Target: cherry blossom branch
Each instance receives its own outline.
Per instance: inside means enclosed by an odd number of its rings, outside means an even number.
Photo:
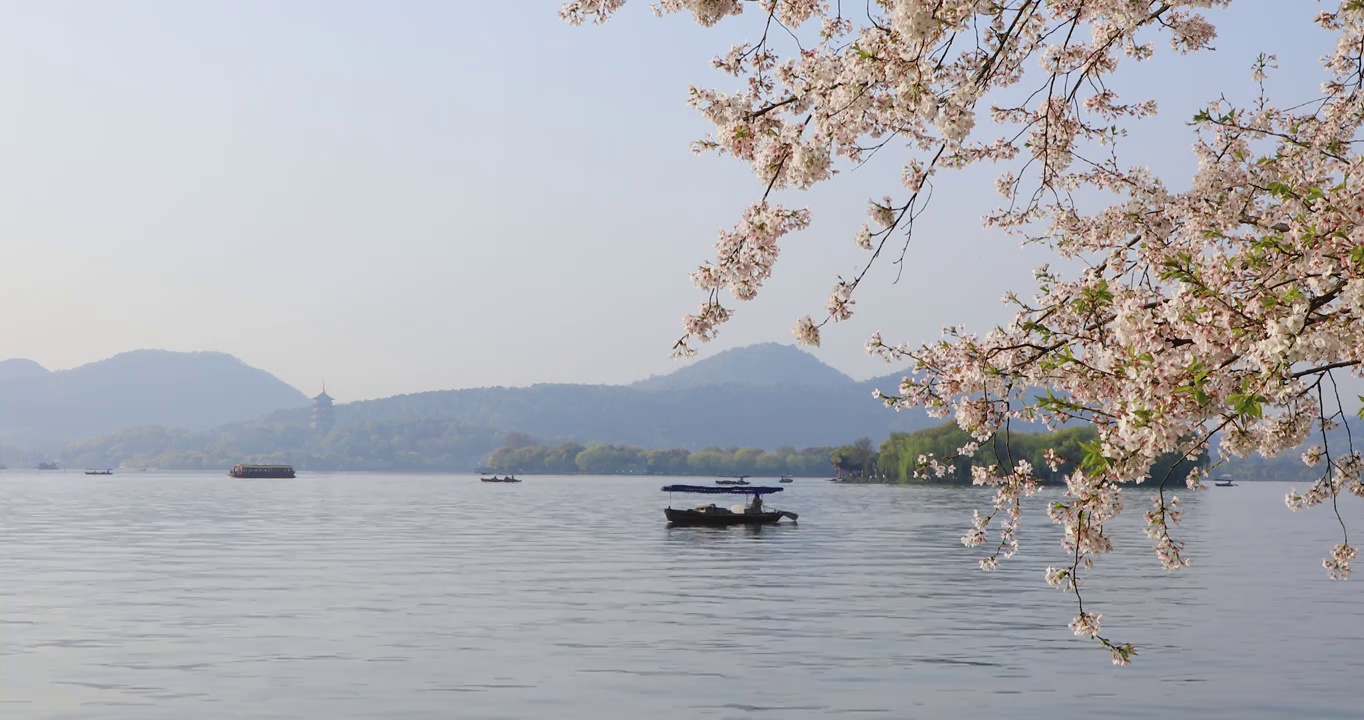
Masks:
[[[821,327],[851,317],[854,296],[875,264],[891,258],[900,280],[917,219],[933,199],[935,175],[984,163],[1009,163],[994,184],[1004,200],[985,223],[1044,248],[1076,271],[1037,268],[1032,299],[1009,293],[1013,321],[978,335],[949,325],[940,341],[913,346],[870,338],[866,349],[888,361],[912,363],[895,395],[877,394],[894,408],[923,408],[931,417],[951,417],[974,438],[945,461],[954,464],[1003,434],[1007,463],[973,460],[972,481],[995,490],[991,510],[975,514],[968,546],[1000,533],[983,569],[1012,554],[1021,500],[1037,486],[1032,468],[1013,460],[1009,444],[1012,420],[1089,423],[1098,433],[1048,513],[1062,527],[1071,567],[1048,570],[1048,582],[1078,588],[1078,576],[1112,547],[1104,525],[1123,511],[1123,486],[1146,480],[1157,462],[1176,453],[1153,498],[1146,528],[1165,567],[1186,565],[1182,544],[1170,535],[1183,510],[1164,486],[1178,472],[1197,487],[1212,437],[1220,438],[1219,457],[1277,454],[1307,442],[1316,423],[1324,445],[1303,460],[1327,461],[1322,481],[1285,501],[1297,509],[1364,493],[1359,452],[1339,454],[1325,446],[1327,426],[1345,418],[1340,400],[1328,414],[1324,384],[1338,370],[1364,377],[1364,163],[1359,152],[1364,136],[1364,6],[1356,0],[1333,0],[1312,20],[1332,36],[1321,58],[1325,89],[1302,88],[1306,102],[1273,103],[1265,90],[1274,56],[1257,56],[1250,72],[1259,97],[1240,108],[1220,92],[1191,122],[1197,170],[1174,190],[1144,167],[1123,165],[1117,149],[1129,126],[1155,113],[1155,101],[1121,98],[1115,74],[1121,62],[1154,56],[1153,38],[1166,38],[1177,54],[1209,49],[1217,33],[1198,11],[1230,0],[1010,0],[991,4],[918,0],[866,3],[865,21],[819,0],[659,0],[660,13],[688,12],[706,27],[756,6],[763,17],[761,39],[715,58],[715,67],[743,81],[735,92],[691,88],[690,102],[715,128],[695,149],[718,151],[750,163],[764,190],[717,243],[716,259],[692,275],[706,299],[674,350],[687,355],[732,316],[719,295],[750,301],[770,275],[785,236],[809,226],[810,213],[776,205],[777,194],[833,180],[844,163],[858,168],[891,147],[902,148],[902,190],[868,204],[872,221],[855,232],[855,245],[871,254],[846,281],[840,275],[820,323],[806,315],[793,330],[801,343],[819,345]],[[1099,634],[1099,619],[1077,594],[1076,633],[1095,638],[1124,664],[1134,651]],[[624,5],[624,0],[575,0],[563,8],[570,22],[601,21]],[[1345,577],[1355,553],[1346,535],[1325,563],[1330,577]],[[925,455],[914,466],[914,474],[945,474],[943,459]],[[897,259],[888,245],[896,232],[904,235]]]

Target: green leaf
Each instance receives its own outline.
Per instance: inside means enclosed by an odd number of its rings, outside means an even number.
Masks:
[[[1101,441],[1097,440],[1079,443],[1083,453],[1081,466],[1086,472],[1095,473],[1101,473],[1111,466],[1112,460],[1101,453]]]
[[[1235,413],[1242,416],[1253,418],[1258,418],[1262,417],[1263,413],[1262,403],[1267,401],[1267,398],[1257,394],[1247,393],[1238,393],[1230,396],[1229,400]]]
[[[1288,185],[1278,181],[1269,183],[1267,188],[1271,195],[1278,198],[1294,197],[1296,196]]]

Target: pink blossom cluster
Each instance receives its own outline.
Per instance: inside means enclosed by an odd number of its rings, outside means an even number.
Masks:
[[[1332,373],[1360,373],[1364,344],[1364,161],[1357,150],[1364,131],[1364,3],[1338,0],[1314,18],[1335,39],[1322,58],[1324,83],[1279,106],[1264,91],[1275,58],[1261,55],[1251,69],[1260,97],[1247,108],[1214,99],[1193,118],[1196,170],[1186,190],[1174,191],[1146,168],[1121,164],[1117,149],[1129,125],[1157,112],[1154,100],[1121,98],[1114,74],[1122,62],[1152,58],[1158,39],[1180,54],[1208,49],[1217,32],[1197,10],[1229,5],[1231,0],[1050,0],[1046,2],[902,0],[832,3],[815,0],[661,0],[658,13],[689,12],[702,26],[746,14],[759,37],[714,59],[714,66],[742,82],[732,91],[691,88],[688,100],[714,127],[695,147],[735,156],[750,165],[761,183],[761,196],[717,245],[717,258],[693,275],[708,299],[687,322],[676,352],[687,355],[731,316],[719,293],[750,301],[772,273],[782,237],[809,225],[809,213],[768,203],[773,192],[807,189],[891,146],[900,154],[902,187],[868,205],[869,222],[852,233],[856,247],[872,252],[861,273],[835,284],[822,321],[806,315],[792,331],[800,342],[818,346],[823,325],[851,318],[857,286],[896,235],[907,239],[936,174],[985,162],[1011,162],[994,183],[1004,202],[984,222],[1085,266],[1074,275],[1038,267],[1032,297],[1010,292],[1013,321],[983,333],[948,326],[938,342],[919,345],[888,343],[878,333],[866,344],[871,353],[912,367],[894,395],[876,393],[887,405],[953,417],[974,439],[957,454],[966,457],[1018,421],[1093,424],[1099,437],[1047,513],[1061,528],[1069,567],[1047,569],[1047,583],[1075,593],[1081,612],[1072,625],[1077,634],[1096,638],[1123,665],[1134,652],[1099,635],[1099,616],[1084,611],[1079,575],[1113,547],[1104,525],[1123,510],[1123,487],[1148,481],[1159,486],[1145,520],[1161,566],[1173,570],[1190,564],[1172,531],[1182,516],[1178,497],[1165,497],[1165,478],[1148,477],[1157,459],[1174,452],[1187,469],[1219,435],[1222,455],[1277,455],[1321,435],[1302,460],[1324,472],[1312,488],[1285,498],[1293,509],[1336,503],[1342,496],[1363,495],[1360,455],[1350,448],[1332,455],[1325,435],[1343,416]],[[987,570],[1014,553],[1022,498],[1037,491],[1038,481],[1026,463],[1010,468],[976,466],[972,481],[995,490],[992,511],[977,515],[963,542],[970,547],[998,540],[980,565]],[[625,0],[574,0],[562,10],[569,22],[605,21]],[[1330,578],[1346,578],[1356,552],[1346,537],[1324,562]],[[915,473],[944,475],[956,459],[924,456]],[[1197,491],[1207,473],[1194,467],[1187,485]],[[1052,452],[1046,462],[1055,471],[1064,461]],[[1075,198],[1109,198],[1092,207]]]

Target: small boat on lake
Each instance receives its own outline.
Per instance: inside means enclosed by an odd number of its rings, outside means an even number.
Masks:
[[[1231,478],[1227,477],[1223,477],[1215,480],[1214,485],[1221,487],[1232,487],[1236,485]]]
[[[671,525],[724,527],[738,525],[759,525],[775,523],[785,517],[797,522],[798,513],[769,509],[762,504],[762,496],[784,491],[781,487],[752,486],[743,488],[685,485],[669,485],[662,488],[663,492],[674,493],[736,495],[750,496],[752,502],[727,509],[712,503],[705,505],[698,505],[690,509],[673,509],[670,504],[665,510],[665,516]]]
[[[104,470],[86,470],[84,474],[87,475],[113,475],[112,469],[106,469]]]
[[[228,473],[230,477],[255,479],[264,478],[292,478],[296,476],[294,469],[289,465],[251,465],[237,464]]]
[[[518,483],[522,481],[509,474],[508,476],[503,477],[499,477],[495,475],[491,477],[480,477],[481,482],[498,483]]]
[[[784,484],[788,484],[794,482],[792,478],[784,475],[780,478],[779,483]]]
[[[37,466],[37,470],[58,470],[59,468],[58,464],[54,462],[40,462]]]
[[[737,476],[733,479],[718,479],[714,482],[718,485],[734,485],[745,486],[750,484],[746,479],[747,475],[740,475],[742,476]]]

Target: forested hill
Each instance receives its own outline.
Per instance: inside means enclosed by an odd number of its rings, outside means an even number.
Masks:
[[[420,470],[467,471],[475,468],[504,441],[507,434],[499,430],[440,419],[416,419],[399,422],[375,422],[335,426],[325,433],[310,428],[306,424],[238,423],[203,433],[157,427],[135,428],[71,444],[49,458],[68,468],[151,468],[225,471],[236,463],[282,463],[308,470]]]
[[[920,410],[894,412],[871,396],[874,386],[893,392],[899,380],[856,382],[795,347],[770,344],[736,349],[687,365],[673,374],[630,385],[542,384],[519,388],[499,387],[426,392],[337,405],[338,423],[390,422],[417,418],[450,418],[472,424],[531,434],[548,441],[604,442],[652,448],[759,447],[840,445],[868,436],[877,444],[896,431],[908,431],[936,424]],[[307,410],[277,413],[266,420],[285,423],[306,423]]]
[[[456,418],[460,421],[527,433],[544,439],[626,444],[652,448],[671,447],[697,449],[712,446],[776,447],[780,445],[817,446],[848,443],[865,436],[880,442],[894,431],[908,431],[933,424],[922,412],[894,412],[858,388],[788,388],[780,386],[711,385],[681,390],[646,391],[623,386],[537,385],[524,388],[486,388],[422,393],[337,406],[337,423],[352,424],[420,418]],[[307,412],[279,412],[269,419],[277,422],[306,422]]]

